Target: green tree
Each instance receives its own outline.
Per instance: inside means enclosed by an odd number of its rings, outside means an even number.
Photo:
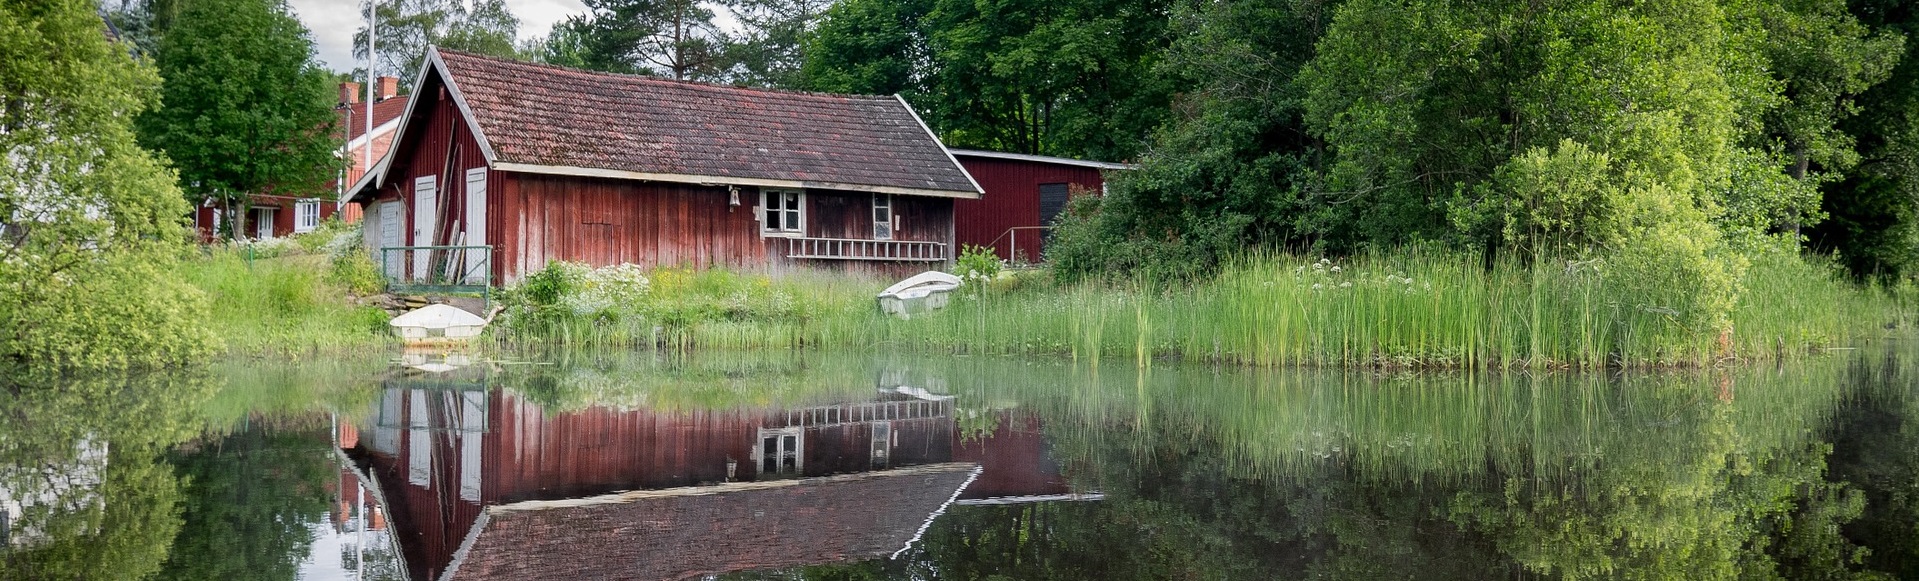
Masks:
[[[1843,176],[1824,185],[1822,209],[1830,218],[1809,232],[1810,244],[1817,249],[1837,254],[1855,277],[1892,282],[1909,276],[1919,264],[1919,112],[1919,45],[1919,6],[1897,0],[1856,0],[1850,3],[1851,13],[1878,38],[1901,37],[1907,40],[1902,50],[1893,51],[1899,58],[1886,80],[1861,94],[1854,103],[1860,113],[1843,120],[1839,126],[1859,154],[1858,163],[1847,168]]]
[[[58,370],[79,367],[130,367],[181,364],[206,356],[216,343],[197,316],[205,307],[204,296],[173,276],[174,257],[184,247],[186,204],[163,162],[136,145],[130,121],[154,98],[160,80],[151,68],[129,57],[128,45],[108,43],[92,3],[80,0],[42,1],[8,0],[0,3],[0,132],[0,238],[0,346],[0,369]]]
[[[932,0],[842,0],[832,6],[818,24],[800,71],[804,87],[811,90],[858,94],[900,94],[912,92],[922,74],[918,67],[926,58],[926,43],[920,22],[932,9]]]
[[[950,146],[1113,160],[1131,159],[1168,113],[1167,105],[1177,85],[1154,70],[1169,40],[1166,31],[1170,2],[1155,0],[992,1],[930,0],[906,3],[847,1],[827,9],[810,49],[802,75],[809,88],[834,91],[904,94]]]
[[[585,0],[589,12],[562,22],[557,28],[566,28],[568,37],[584,37],[582,62],[587,68],[611,72],[657,75],[678,80],[721,81],[728,66],[726,59],[727,38],[714,21],[715,13],[706,4],[692,0]]]
[[[1109,175],[1111,192],[1104,200],[1081,198],[1062,223],[1048,249],[1060,275],[1068,279],[1094,274],[1141,273],[1160,279],[1193,277],[1250,242],[1302,241],[1306,237],[1290,217],[1322,146],[1304,127],[1300,71],[1312,57],[1338,3],[1299,2],[1292,0],[1244,0],[1229,2],[1184,4],[1172,16],[1173,41],[1157,73],[1163,76],[1188,78],[1191,86],[1173,107],[1173,116],[1156,134],[1140,159],[1140,170]]]
[[[725,76],[734,83],[755,86],[791,89],[803,88],[802,69],[807,59],[806,50],[816,24],[828,6],[833,3],[829,0],[727,0],[721,4],[740,26],[741,30],[729,36],[724,49],[727,71]]]
[[[404,87],[410,87],[424,60],[427,48],[431,46],[508,58],[521,56],[515,40],[520,22],[506,6],[504,0],[388,0],[378,4],[378,37],[375,48],[380,56],[377,71],[379,75],[398,77]],[[364,62],[367,57],[367,28],[361,25],[354,37],[354,56]],[[354,77],[365,78],[365,71],[361,68]],[[362,4],[361,15],[366,13],[366,5]]]
[[[144,143],[169,155],[180,172],[180,182],[190,203],[211,198],[228,205],[243,204],[248,194],[317,195],[327,192],[326,183],[337,175],[335,96],[329,87],[330,76],[313,61],[313,46],[306,31],[282,3],[269,0],[182,0],[176,24],[163,31],[154,60],[165,80],[160,106],[139,118]]]

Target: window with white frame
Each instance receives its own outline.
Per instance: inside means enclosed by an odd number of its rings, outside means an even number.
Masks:
[[[804,230],[804,195],[801,190],[791,189],[764,189],[762,193],[762,230],[767,233],[790,234],[801,234]]]
[[[319,200],[300,200],[295,202],[295,215],[294,232],[299,233],[308,232],[316,229],[319,223],[320,205]]]
[[[891,240],[894,236],[893,211],[891,195],[885,194],[874,194],[873,199],[873,240]]]
[[[781,475],[800,474],[803,469],[803,443],[804,435],[800,427],[788,427],[775,429],[760,428],[759,432],[760,444],[755,451],[755,458],[759,464],[759,474],[764,475]]]

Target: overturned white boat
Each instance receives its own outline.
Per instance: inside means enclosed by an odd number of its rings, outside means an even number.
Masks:
[[[467,342],[478,336],[491,319],[484,318],[462,309],[444,304],[432,304],[400,315],[391,320],[389,324],[397,336],[405,342],[411,344]]]
[[[949,302],[951,292],[963,285],[963,279],[945,272],[929,271],[908,278],[889,287],[877,296],[878,304],[882,312],[906,319],[914,314],[928,312],[944,308]]]

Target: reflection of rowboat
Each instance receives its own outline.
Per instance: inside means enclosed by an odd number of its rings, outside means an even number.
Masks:
[[[478,336],[490,321],[490,317],[484,318],[459,308],[443,304],[433,304],[406,313],[392,319],[389,324],[397,336],[408,344],[461,343],[469,341]]]
[[[963,284],[962,279],[953,275],[936,271],[929,271],[906,279],[886,289],[876,297],[881,311],[905,319],[914,314],[937,310],[946,306],[951,292]]]

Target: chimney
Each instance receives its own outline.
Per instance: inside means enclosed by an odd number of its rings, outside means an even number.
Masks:
[[[359,102],[360,89],[361,85],[355,82],[342,82],[339,86],[339,103],[343,105],[348,105],[355,104]]]
[[[376,78],[376,99],[382,101],[397,95],[397,77],[385,76]]]

